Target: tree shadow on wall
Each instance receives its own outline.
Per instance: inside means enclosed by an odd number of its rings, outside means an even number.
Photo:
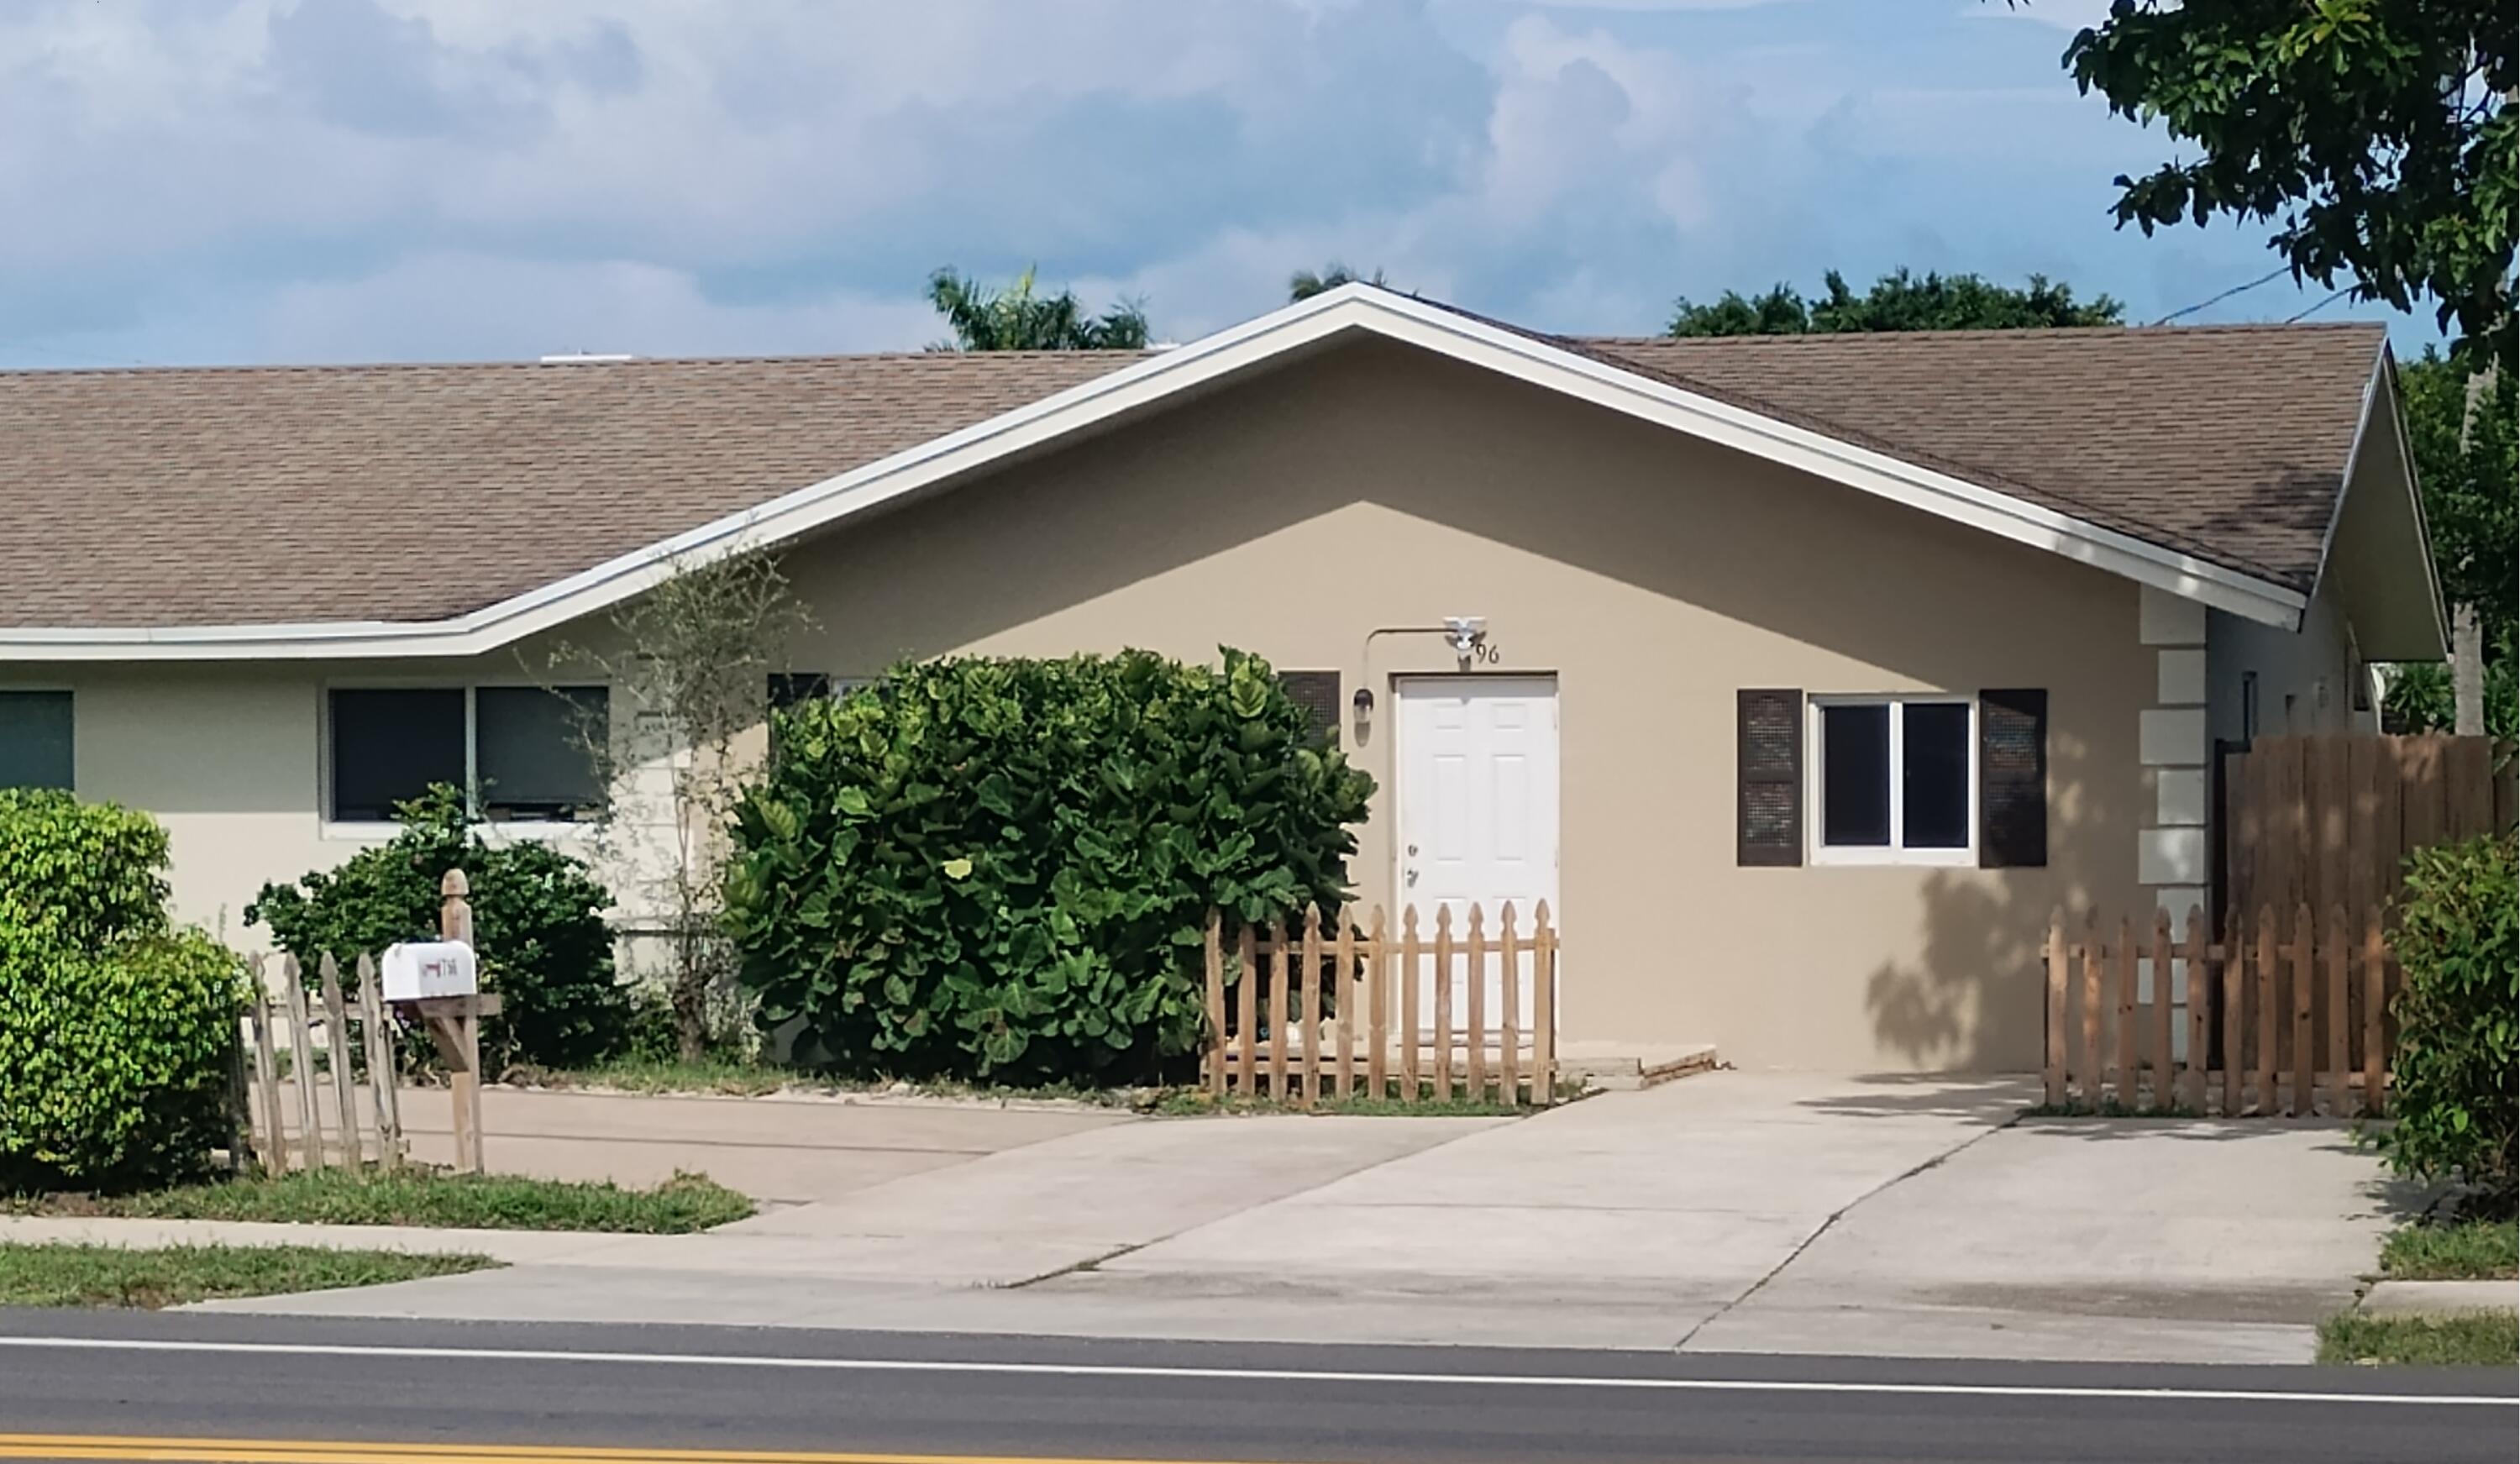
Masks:
[[[1885,960],[1867,978],[1866,1004],[1880,1043],[1923,1070],[2035,1072],[2043,1063],[2045,1024],[2045,947],[2050,919],[2061,909],[2076,924],[2093,908],[2113,926],[2118,917],[2151,918],[2145,891],[2135,883],[2137,834],[2149,795],[2130,736],[2100,763],[2087,740],[2059,729],[2052,719],[2048,737],[2048,862],[2046,867],[1936,870],[1924,880],[1919,897],[1920,954],[1914,961]],[[2061,705],[2056,709],[2083,723],[2110,716],[2110,709]],[[2132,730],[2137,709],[2130,705],[2119,713]]]

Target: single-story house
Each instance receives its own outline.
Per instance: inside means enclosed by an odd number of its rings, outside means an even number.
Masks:
[[[772,544],[820,626],[790,647],[791,687],[866,677],[903,656],[1148,648],[1196,659],[1230,643],[1270,657],[1381,785],[1354,873],[1367,902],[1552,902],[1563,936],[1561,1049],[1642,1051],[1708,1041],[1740,1064],[1879,1069],[2030,1069],[2041,1057],[2040,933],[2059,906],[2144,918],[2205,898],[2212,746],[2256,732],[2371,727],[2371,662],[2440,658],[2445,632],[2384,333],[2368,324],[1696,339],[1552,337],[1355,284],[1186,344],[1157,350],[0,374],[0,780],[53,783],[152,811],[172,830],[176,909],[238,942],[253,892],[380,839],[387,805],[434,776],[487,781],[507,834],[571,840],[589,799],[534,648],[588,629],[693,558]]]

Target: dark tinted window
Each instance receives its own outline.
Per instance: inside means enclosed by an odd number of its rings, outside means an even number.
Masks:
[[[1887,846],[1890,840],[1889,757],[1889,707],[1884,704],[1824,705],[1822,709],[1822,816],[1823,844],[1836,846]]]
[[[575,820],[594,816],[603,797],[598,750],[608,746],[608,696],[605,687],[568,688],[481,688],[475,691],[476,769],[484,813],[491,819]]]
[[[1902,708],[1903,811],[1902,845],[1913,849],[1964,849],[1968,843],[1968,708],[1964,703],[1910,702]]]
[[[72,693],[67,690],[0,690],[0,786],[70,790],[73,786],[72,723]]]
[[[789,672],[786,673],[771,673],[768,678],[767,697],[769,706],[774,710],[785,710],[807,701],[826,698],[834,694],[832,680],[828,674],[819,672]]]
[[[330,694],[332,772],[332,817],[346,821],[378,821],[392,819],[394,804],[419,797],[432,783],[464,784],[466,776],[464,692],[459,688],[334,689]]]

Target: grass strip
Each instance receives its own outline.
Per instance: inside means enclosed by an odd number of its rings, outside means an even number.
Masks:
[[[2507,1368],[2520,1361],[2520,1313],[2508,1311],[2438,1316],[2374,1316],[2351,1309],[2326,1319],[2319,1328],[2318,1361],[2329,1363],[2372,1363],[2406,1365],[2494,1365]]]
[[[2512,1279],[2520,1276],[2520,1222],[2507,1219],[2414,1223],[2400,1227],[2386,1238],[2381,1255],[2381,1273],[2385,1279],[2415,1280]]]
[[[698,1175],[681,1174],[652,1189],[628,1189],[609,1182],[562,1181],[503,1176],[462,1176],[416,1169],[391,1171],[299,1171],[277,1176],[248,1177],[119,1195],[53,1195],[12,1203],[22,1213],[182,1220],[674,1234],[705,1229],[749,1217],[755,1210],[749,1198]]]
[[[300,1246],[267,1247],[191,1246],[137,1248],[88,1244],[0,1242],[0,1306],[158,1308],[207,1300],[355,1287],[473,1271],[497,1264],[488,1258],[475,1255],[351,1251]]]

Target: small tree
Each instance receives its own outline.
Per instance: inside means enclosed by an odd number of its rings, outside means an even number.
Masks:
[[[560,643],[549,654],[552,675],[573,677],[593,672],[611,686],[613,707],[627,716],[628,732],[615,732],[610,715],[585,723],[583,740],[610,795],[594,827],[594,841],[626,898],[621,904],[662,916],[669,953],[667,991],[680,1054],[689,1061],[704,1056],[712,1036],[711,999],[732,990],[735,959],[725,932],[721,869],[730,819],[763,754],[769,678],[788,664],[788,645],[814,625],[775,559],[764,552],[686,564],[653,589],[619,604],[608,618],[611,636],[602,644]],[[624,776],[644,771],[662,771],[667,808],[621,798]]]
[[[929,280],[929,298],[956,337],[933,348],[943,350],[1134,350],[1148,347],[1151,332],[1142,304],[1132,301],[1119,302],[1099,318],[1088,316],[1071,288],[1053,294],[1037,294],[1035,270],[1027,268],[1009,289],[995,290],[947,267],[936,270]]]
[[[1369,275],[1358,273],[1342,262],[1333,261],[1320,274],[1308,269],[1299,270],[1290,275],[1288,292],[1290,302],[1298,302],[1353,283],[1367,283],[1379,288],[1388,288],[1382,271],[1376,268]]]

